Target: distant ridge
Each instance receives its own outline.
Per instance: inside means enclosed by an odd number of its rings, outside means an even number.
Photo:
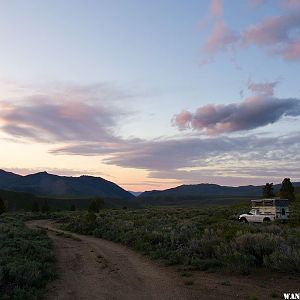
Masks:
[[[30,193],[41,196],[62,197],[92,197],[115,198],[130,200],[135,198],[135,196],[126,191],[116,184],[99,177],[88,176],[84,175],[79,177],[73,177],[53,175],[46,172],[41,172],[24,176],[2,170],[0,170],[0,189]]]
[[[215,184],[201,183],[202,184],[186,185],[181,185],[177,187],[164,190],[157,190],[147,191],[138,196],[137,199],[142,205],[160,205],[191,206],[197,206],[205,204],[224,204],[237,203],[242,200],[248,200],[251,198],[258,198],[262,197],[262,193],[263,185],[259,186],[250,185],[234,187],[230,186],[223,186]],[[280,188],[281,184],[274,184],[274,191],[277,192]],[[300,182],[293,182],[294,187],[300,186]]]

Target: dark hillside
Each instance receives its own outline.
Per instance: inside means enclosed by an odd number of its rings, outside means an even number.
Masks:
[[[262,197],[262,190],[263,186],[252,186],[254,185],[236,187],[226,186],[222,186],[214,184],[198,184],[196,185],[183,185],[170,189],[159,191],[155,190],[145,192],[138,196],[137,200],[144,205],[173,206],[187,207],[190,206],[196,207],[206,205],[217,205],[232,204],[249,201],[250,199]],[[273,191],[277,192],[282,184],[276,184]],[[293,183],[295,187],[300,187],[300,182]]]
[[[32,210],[33,204],[35,201],[41,209],[46,200],[51,210],[70,210],[71,206],[75,206],[76,209],[83,210],[87,209],[91,203],[97,197],[88,197],[66,198],[56,198],[36,196],[30,193],[18,192],[4,190],[0,190],[0,196],[4,201],[7,207],[8,211],[12,211],[25,210],[27,211]],[[101,198],[104,202],[104,208],[120,208],[125,206],[130,208],[138,206],[131,201],[126,200],[117,198]]]
[[[86,176],[74,177],[61,176],[49,174],[46,172],[42,172],[25,176],[21,176],[16,174],[0,170],[0,189],[31,193],[36,195],[54,197],[93,197],[114,198],[125,199],[127,200],[136,198],[132,194],[126,191],[116,184],[99,177]]]

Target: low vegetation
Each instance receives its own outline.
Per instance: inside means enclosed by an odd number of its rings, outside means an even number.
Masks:
[[[65,220],[64,229],[84,234],[89,234],[102,238],[122,243],[154,258],[164,260],[168,264],[176,264],[185,265],[195,269],[206,270],[215,270],[220,269],[237,272],[241,274],[247,274],[256,269],[266,269],[275,271],[300,273],[300,232],[299,199],[292,204],[291,210],[295,212],[291,217],[291,221],[287,224],[276,223],[266,224],[241,224],[237,222],[237,214],[250,209],[245,205],[239,205],[223,207],[191,208],[151,208],[139,210],[102,210],[98,214],[78,212],[69,215]]]
[[[265,270],[300,274],[300,189],[295,188],[296,196],[290,205],[291,217],[287,224],[276,223],[260,224],[242,224],[237,221],[238,214],[249,210],[248,204],[244,203],[230,206],[214,206],[199,208],[184,208],[168,207],[137,209],[102,209],[100,203],[92,201],[88,211],[80,211],[73,209],[67,212],[52,212],[47,209],[48,203],[44,198],[44,209],[10,215],[5,212],[5,201],[0,202],[0,299],[20,299],[42,299],[44,288],[47,282],[55,278],[55,261],[51,242],[43,229],[32,230],[26,227],[21,220],[51,218],[59,221],[64,229],[74,232],[92,235],[124,244],[155,259],[159,259],[170,265],[177,264],[182,276],[186,278],[186,285],[192,285],[193,281],[189,279],[192,269],[215,271],[220,270],[248,274],[256,270]],[[79,240],[75,236],[57,231],[56,234],[69,238]]]
[[[43,295],[43,290],[47,282],[55,278],[55,258],[52,249],[52,245],[44,230],[32,230],[27,228],[24,223],[11,216],[6,216],[2,215],[0,218],[0,299],[31,300],[42,299]]]
[[[92,209],[103,208],[115,208],[122,207],[125,205],[129,207],[137,207],[139,206],[131,201],[126,201],[122,199],[114,198],[107,198],[103,199],[98,197],[55,197],[37,196],[30,193],[10,191],[0,189],[0,205],[0,214],[4,209],[8,212],[31,211],[36,213],[40,212],[44,212],[65,211],[69,210],[73,211],[78,210],[86,210],[92,207]]]

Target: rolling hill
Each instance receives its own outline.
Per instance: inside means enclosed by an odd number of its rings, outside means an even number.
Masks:
[[[252,198],[260,198],[262,195],[262,190],[263,186],[254,186],[252,185],[235,187],[227,186],[223,186],[215,184],[211,184],[201,183],[203,184],[189,185],[182,185],[177,187],[159,191],[160,190],[147,191],[138,196],[137,199],[142,205],[159,206],[167,206],[171,205],[176,206],[200,206],[214,204],[222,205],[225,204],[232,204],[247,201]],[[273,191],[277,192],[282,184],[276,184]],[[295,187],[300,186],[299,182],[293,183]]]
[[[135,198],[135,196],[121,188],[121,187],[114,183],[106,180],[100,177],[87,176],[73,177],[61,176],[50,174],[46,172],[42,172],[25,176],[23,176],[2,170],[0,170],[0,189],[34,194],[39,196],[73,198],[92,197],[113,198],[118,199],[131,200]]]

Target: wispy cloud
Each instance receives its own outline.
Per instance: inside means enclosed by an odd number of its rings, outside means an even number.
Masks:
[[[257,83],[250,81],[248,83],[248,88],[253,94],[258,95],[273,96],[274,94],[274,89],[277,85],[279,82],[277,81],[271,82]]]
[[[295,12],[289,14],[269,17],[265,19],[261,22],[257,24],[251,26],[243,32],[241,37],[243,41],[246,45],[255,45],[259,47],[266,47],[273,53],[279,55],[288,60],[296,60],[300,59],[300,36],[294,36],[293,32],[300,29],[300,12]]]
[[[227,50],[231,50],[243,47],[254,46],[265,49],[271,54],[281,56],[284,60],[295,61],[300,60],[300,6],[299,1],[290,0],[281,2],[283,7],[286,11],[281,15],[267,17],[255,24],[252,24],[240,32],[236,32],[226,24],[224,17],[221,17],[215,20],[212,18],[213,28],[202,48],[203,52],[211,58],[216,54]],[[266,1],[257,1],[258,5]]]
[[[220,20],[222,21],[219,21],[215,22],[213,29],[210,35],[206,41],[203,47],[204,52],[205,52],[210,55],[218,52],[223,51],[231,50],[233,46],[238,40],[238,36],[226,25],[224,21]]]
[[[196,137],[176,139],[168,139],[147,141],[143,140],[133,141],[129,141],[123,140],[124,147],[111,149],[110,155],[104,160],[105,163],[129,168],[145,169],[149,171],[149,177],[154,178],[165,178],[181,180],[191,182],[209,181],[212,182],[214,177],[219,177],[218,183],[224,183],[224,177],[236,178],[240,177],[240,183],[242,177],[247,178],[251,181],[251,177],[257,181],[257,177],[263,177],[273,176],[274,169],[274,165],[281,169],[281,174],[292,174],[294,178],[300,178],[300,170],[294,167],[300,157],[300,138],[299,134],[291,134],[286,136],[261,136],[249,135],[241,137],[224,137],[200,138]],[[99,155],[100,146],[96,143],[88,145],[84,148],[80,145],[53,150],[54,153],[60,154],[93,155]],[[260,175],[254,167],[261,167],[265,171]],[[294,169],[293,173],[289,173],[290,169]]]
[[[215,17],[219,17],[223,16],[224,12],[223,1],[221,0],[212,0],[211,3],[210,7],[210,11],[211,15]]]
[[[299,9],[300,7],[300,1],[298,0],[282,0],[282,2],[281,2],[283,7],[294,10],[295,9]]]
[[[110,130],[115,124],[115,112],[101,106],[69,101],[65,103],[57,104],[51,104],[52,99],[47,99],[43,99],[34,101],[23,105],[13,105],[1,111],[0,116],[2,123],[2,130],[12,135],[23,137],[29,137],[38,140],[67,141],[78,140],[76,141],[99,140],[106,140],[111,138]]]
[[[27,96],[14,102],[4,100],[0,101],[0,129],[10,135],[16,137],[28,138],[39,141],[50,142],[93,141],[100,141],[108,143],[113,143],[119,141],[114,132],[120,118],[124,119],[126,112],[114,105],[113,100],[126,95],[118,94],[117,90],[113,90],[104,85],[97,84],[90,86],[66,86],[60,87],[51,92],[46,89],[30,96]]]

